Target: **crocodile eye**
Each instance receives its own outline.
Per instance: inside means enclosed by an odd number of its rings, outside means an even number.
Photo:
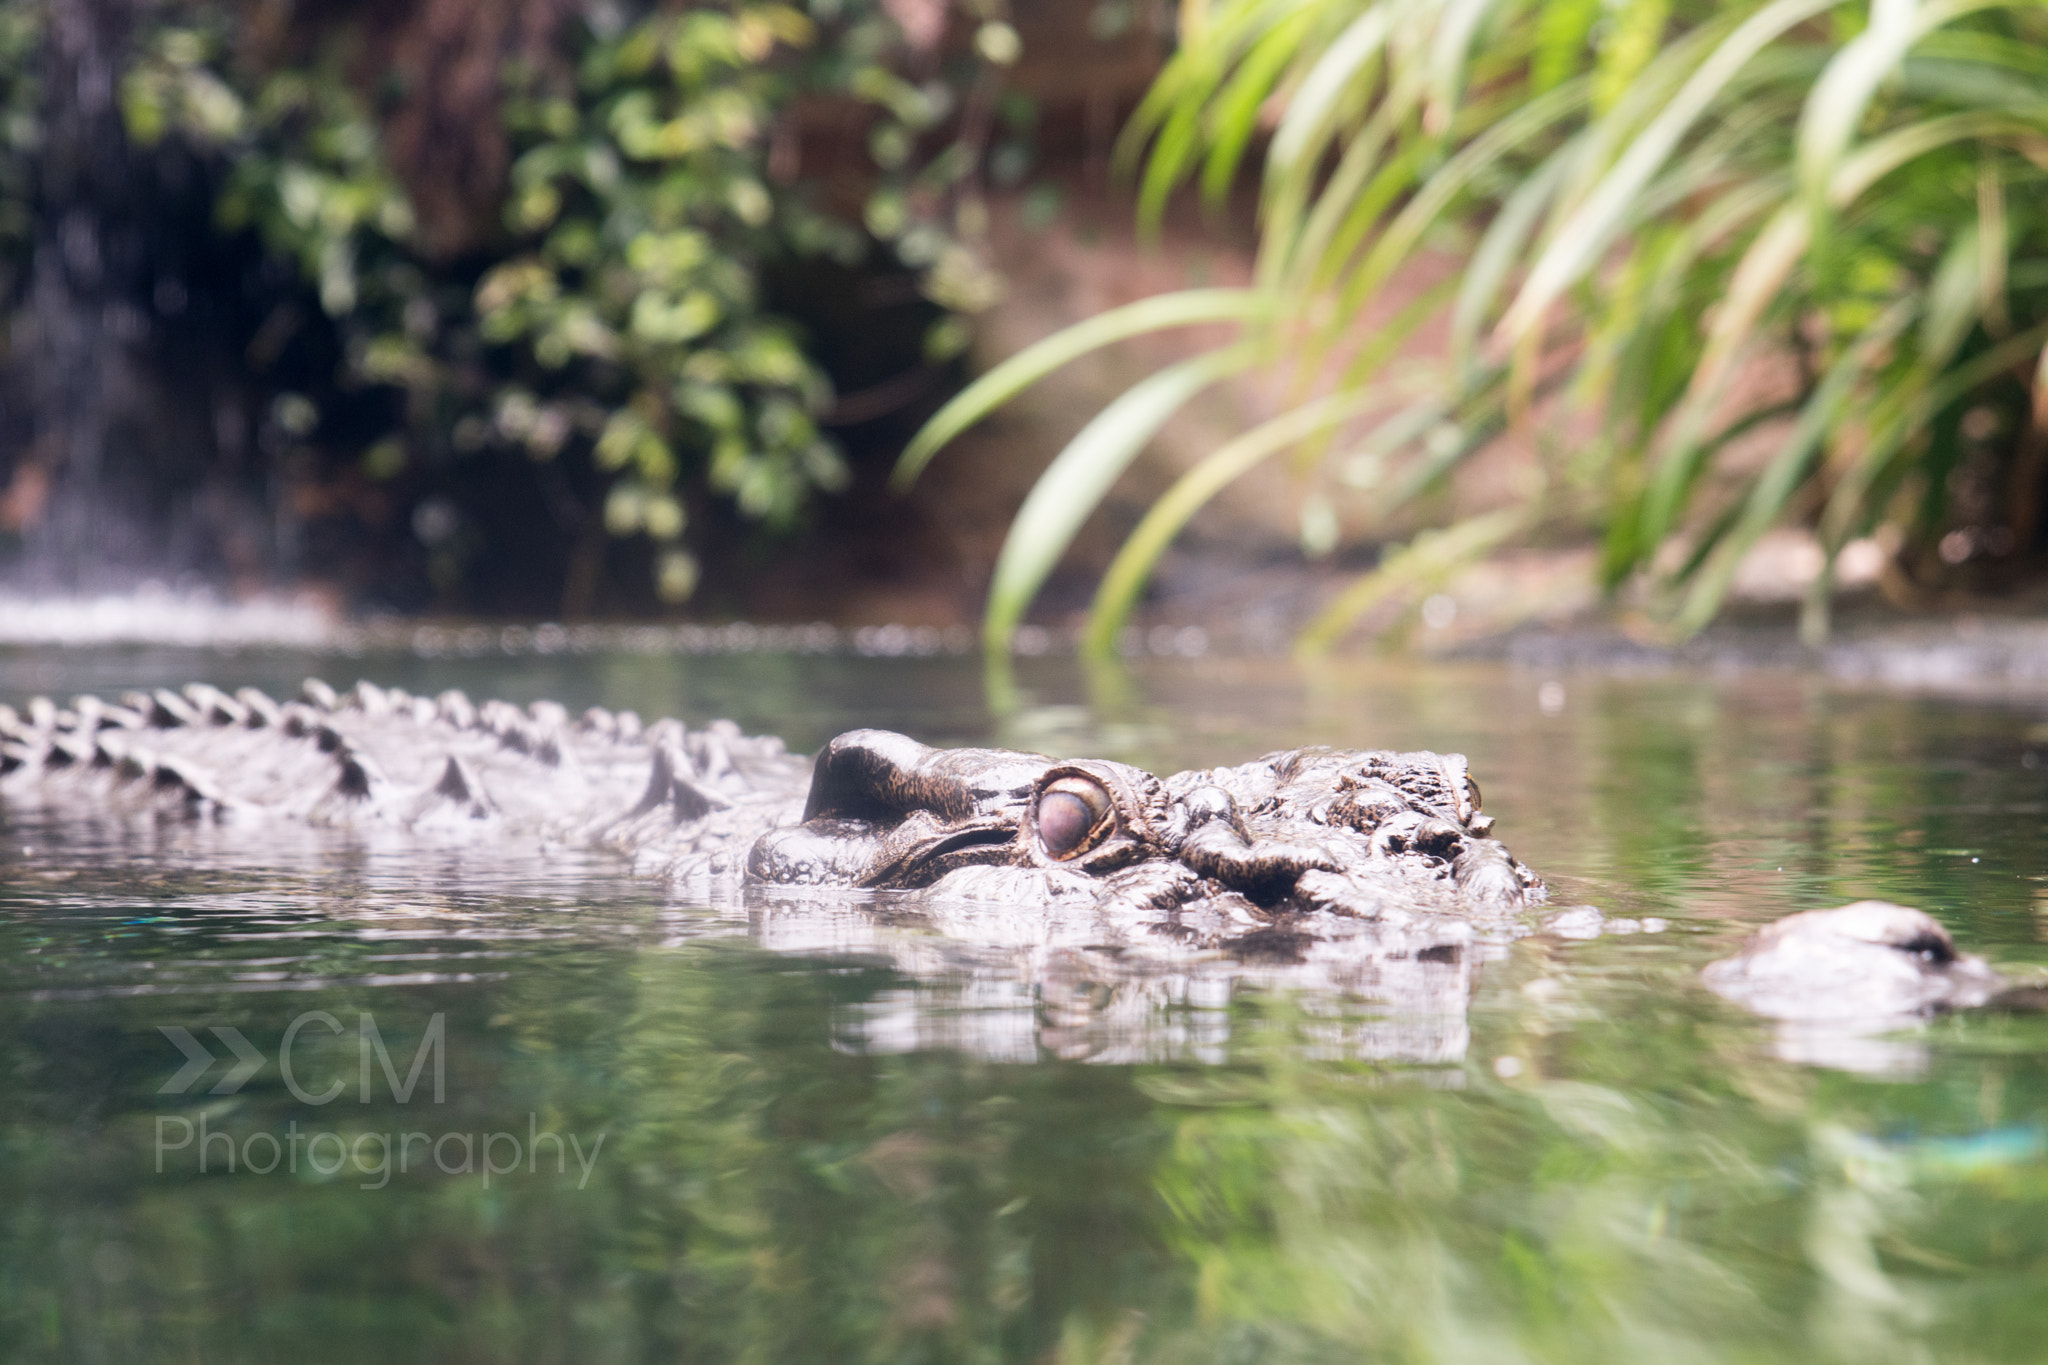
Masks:
[[[1034,820],[1040,841],[1046,853],[1057,860],[1064,860],[1080,854],[1097,841],[1092,837],[1102,825],[1111,808],[1110,796],[1103,787],[1089,779],[1069,776],[1061,778],[1050,784],[1038,798]]]
[[[1468,774],[1465,779],[1468,795],[1472,809],[1476,814],[1482,807],[1482,794],[1479,784]]]

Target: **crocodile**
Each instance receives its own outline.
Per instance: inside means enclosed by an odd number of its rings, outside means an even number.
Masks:
[[[229,694],[208,684],[0,709],[0,801],[241,826],[279,821],[443,843],[608,849],[695,900],[810,906],[800,940],[816,931],[819,899],[851,892],[859,905],[910,908],[957,938],[989,945],[1225,950],[1239,963],[1309,964],[1332,983],[1400,997],[1420,1013],[1462,1016],[1446,1002],[1470,987],[1466,947],[1529,932],[1519,914],[1546,901],[1545,883],[1498,842],[1463,756],[1307,747],[1160,778],[1131,765],[990,748],[936,749],[892,731],[852,730],[808,758],[724,720],[697,727],[594,707],[574,718],[558,703],[473,702],[458,690],[427,698],[361,681],[344,694],[308,679],[300,697],[280,702],[250,687]],[[1879,901],[1789,915],[1704,972],[1706,986],[1753,1012],[1793,1023],[1897,1020],[2012,998],[2001,979],[1925,913]],[[1583,906],[1551,917],[1564,938],[1599,932],[1599,912]]]
[[[870,729],[841,734],[810,759],[722,720],[698,728],[595,707],[574,718],[558,703],[473,702],[458,690],[428,698],[362,681],[344,693],[309,679],[298,698],[280,701],[248,687],[231,694],[207,684],[0,709],[0,798],[239,825],[281,820],[342,829],[399,831],[417,840],[608,848],[691,896],[715,897],[852,893],[1090,918],[1117,931],[1145,931],[1193,946],[1284,952],[1335,919],[1393,929],[1420,919],[1511,913],[1543,901],[1544,883],[1497,840],[1463,756],[1311,747],[1272,753],[1245,764],[1156,776],[1131,765],[986,748],[933,749],[905,735]]]

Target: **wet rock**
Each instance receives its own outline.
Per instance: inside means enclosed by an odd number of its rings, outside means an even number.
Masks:
[[[1866,900],[1827,910],[1801,912],[1776,922],[1753,936],[1736,955],[1707,966],[1702,979],[1715,992],[1757,1013],[1783,1021],[1846,1021],[1900,1019],[1981,1005],[1997,994],[2004,982],[1979,957],[1958,952],[1946,927],[1922,911],[1884,901]]]

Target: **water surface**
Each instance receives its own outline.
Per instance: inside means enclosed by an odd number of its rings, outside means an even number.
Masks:
[[[708,719],[721,714],[807,749],[852,725],[1132,761],[1163,772],[1305,743],[1465,751],[1510,847],[1549,878],[1555,906],[1594,905],[1618,933],[1537,932],[1477,955],[1428,1000],[1265,973],[1123,980],[1101,963],[1034,975],[910,925],[879,929],[850,910],[838,928],[680,902],[601,857],[402,849],[323,835],[174,829],[0,810],[0,1350],[18,1360],[387,1361],[2034,1361],[2048,1272],[2048,1020],[1987,1010],[1877,1037],[1791,1036],[1704,993],[1696,969],[1776,915],[1871,895],[1919,904],[2013,973],[2047,972],[2048,702],[1974,705],[1843,689],[1795,674],[1620,680],[1467,667],[1156,660],[1116,678],[1028,660],[1007,713],[990,714],[978,669],[966,660],[602,655],[499,661],[113,650],[0,653],[0,700],[205,679],[289,692],[305,674]],[[181,1085],[179,1034],[220,1062]],[[235,1040],[263,1064],[232,1088]]]

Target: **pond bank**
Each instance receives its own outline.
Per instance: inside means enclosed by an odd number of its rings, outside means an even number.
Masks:
[[[312,599],[260,598],[234,603],[206,595],[149,590],[90,598],[24,598],[0,592],[0,650],[156,645],[227,652],[289,650],[344,658],[405,653],[426,659],[613,654],[692,657],[742,655],[960,656],[976,652],[978,634],[965,624],[695,623],[543,623],[345,616]],[[1917,617],[1867,606],[1847,616],[1828,643],[1816,648],[1801,643],[1791,610],[1757,609],[1734,615],[1686,642],[1658,642],[1612,617],[1584,616],[1441,640],[1426,622],[1394,651],[1429,659],[1503,662],[1516,671],[1600,675],[1810,673],[1844,684],[1982,698],[2048,697],[2048,615],[2018,613],[2013,603],[1994,603],[1979,611]],[[1162,619],[1125,632],[1125,655],[1163,657],[1268,657],[1285,653],[1289,636],[1283,614],[1274,611],[1258,630],[1259,618]],[[1029,626],[1020,631],[1015,652],[1026,657],[1070,655],[1079,639],[1076,627]]]

